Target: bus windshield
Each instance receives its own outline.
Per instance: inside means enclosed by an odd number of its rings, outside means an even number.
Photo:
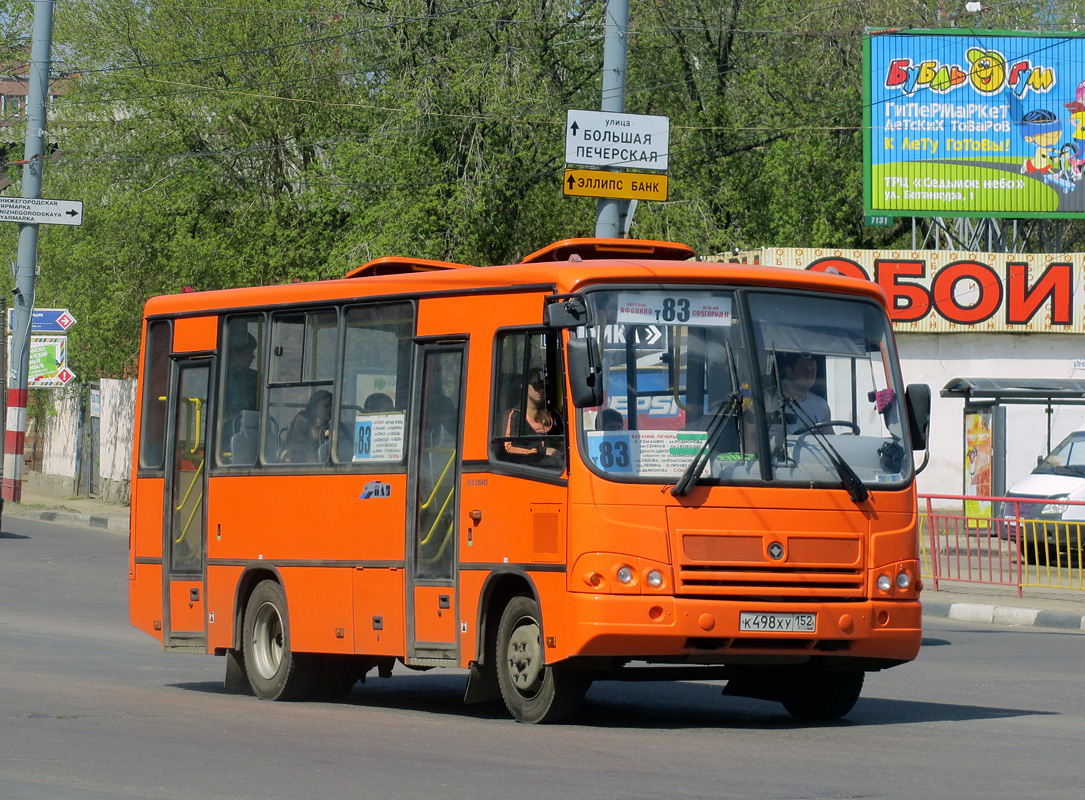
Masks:
[[[683,477],[701,484],[754,484],[766,482],[807,487],[872,486],[890,488],[906,486],[913,469],[903,428],[904,404],[889,321],[876,302],[850,296],[685,286],[597,290],[586,294],[593,308],[594,327],[581,334],[595,337],[603,357],[604,404],[579,413],[580,437],[591,469],[612,480],[681,484]]]

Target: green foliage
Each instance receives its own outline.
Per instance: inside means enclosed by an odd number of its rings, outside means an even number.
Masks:
[[[40,227],[38,306],[70,307],[79,321],[71,333],[71,365],[82,378],[129,375],[135,364],[142,304],[154,294],[333,277],[374,257],[401,254],[474,263],[510,262],[558,238],[595,234],[595,202],[561,194],[566,109],[599,109],[606,0],[363,0],[214,5],[134,3],[129,0],[86,0],[56,6],[53,72],[70,74],[53,109],[50,136],[64,152],[47,159],[43,196],[84,200],[84,223],[80,228]],[[644,0],[631,4],[626,107],[629,112],[667,115],[671,119],[670,200],[638,206],[633,235],[687,242],[701,253],[762,246],[850,247],[903,245],[904,229],[865,229],[861,203],[863,34],[868,28],[945,26],[935,0],[866,0],[842,3],[778,0]],[[1053,8],[1005,4],[983,11],[984,26],[1058,29],[1062,21]],[[8,46],[26,46],[30,3],[0,4],[9,21]],[[16,257],[16,226],[0,227],[0,250]],[[22,172],[9,167],[7,174],[17,189]]]

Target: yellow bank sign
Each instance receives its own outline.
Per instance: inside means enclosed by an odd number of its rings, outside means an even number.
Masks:
[[[565,169],[563,190],[565,195],[663,201],[667,200],[668,180],[667,175],[576,169]]]

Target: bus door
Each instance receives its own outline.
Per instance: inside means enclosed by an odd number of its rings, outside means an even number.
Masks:
[[[170,383],[167,449],[169,456],[166,475],[164,521],[165,586],[164,597],[164,644],[167,649],[206,651],[205,593],[206,541],[207,434],[209,429],[209,386],[211,358],[175,360],[173,364],[173,378]]]
[[[459,663],[458,593],[458,520],[465,343],[422,345],[418,379],[414,383],[417,393],[415,407],[420,410],[418,432],[412,454],[409,493],[413,522],[407,526],[410,537],[407,546],[408,659],[416,663]]]

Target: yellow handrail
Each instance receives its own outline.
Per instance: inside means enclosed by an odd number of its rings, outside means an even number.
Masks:
[[[421,559],[423,563],[429,564],[437,562],[442,556],[448,544],[452,539],[452,534],[454,530],[454,521],[450,521],[445,537],[437,553],[433,557],[426,559]]]
[[[187,502],[192,490],[196,485],[199,477],[207,460],[203,460],[193,475],[189,486],[178,506],[176,506],[175,511],[180,511]],[[182,542],[194,518],[196,512],[200,507],[199,501],[193,505],[193,509],[185,523],[180,535],[174,541],[178,543]],[[200,494],[202,498],[202,486]]]
[[[449,491],[444,503],[436,516],[433,524],[430,530],[423,539],[419,543],[420,547],[425,546],[429,541],[448,507],[449,503],[455,495],[455,491]]]
[[[441,507],[435,516],[432,526],[419,543],[419,550],[428,544],[437,529],[456,493],[455,487],[451,487],[447,493]],[[420,507],[420,512],[430,508],[443,484],[456,457],[456,450],[452,449],[448,460],[430,495]],[[422,563],[432,563],[441,558],[452,536],[455,527],[453,519],[449,525],[438,552],[431,558],[422,559]]]
[[[437,481],[430,495],[424,503],[420,506],[420,510],[424,510],[428,508],[435,498],[437,491],[441,486],[448,472],[451,467],[456,455],[456,449],[450,450],[450,458]]]
[[[200,419],[203,401],[197,397],[185,398],[190,402],[194,404],[195,408],[195,440],[191,448],[188,453],[196,453],[200,445],[200,434],[201,428],[200,423]]]

